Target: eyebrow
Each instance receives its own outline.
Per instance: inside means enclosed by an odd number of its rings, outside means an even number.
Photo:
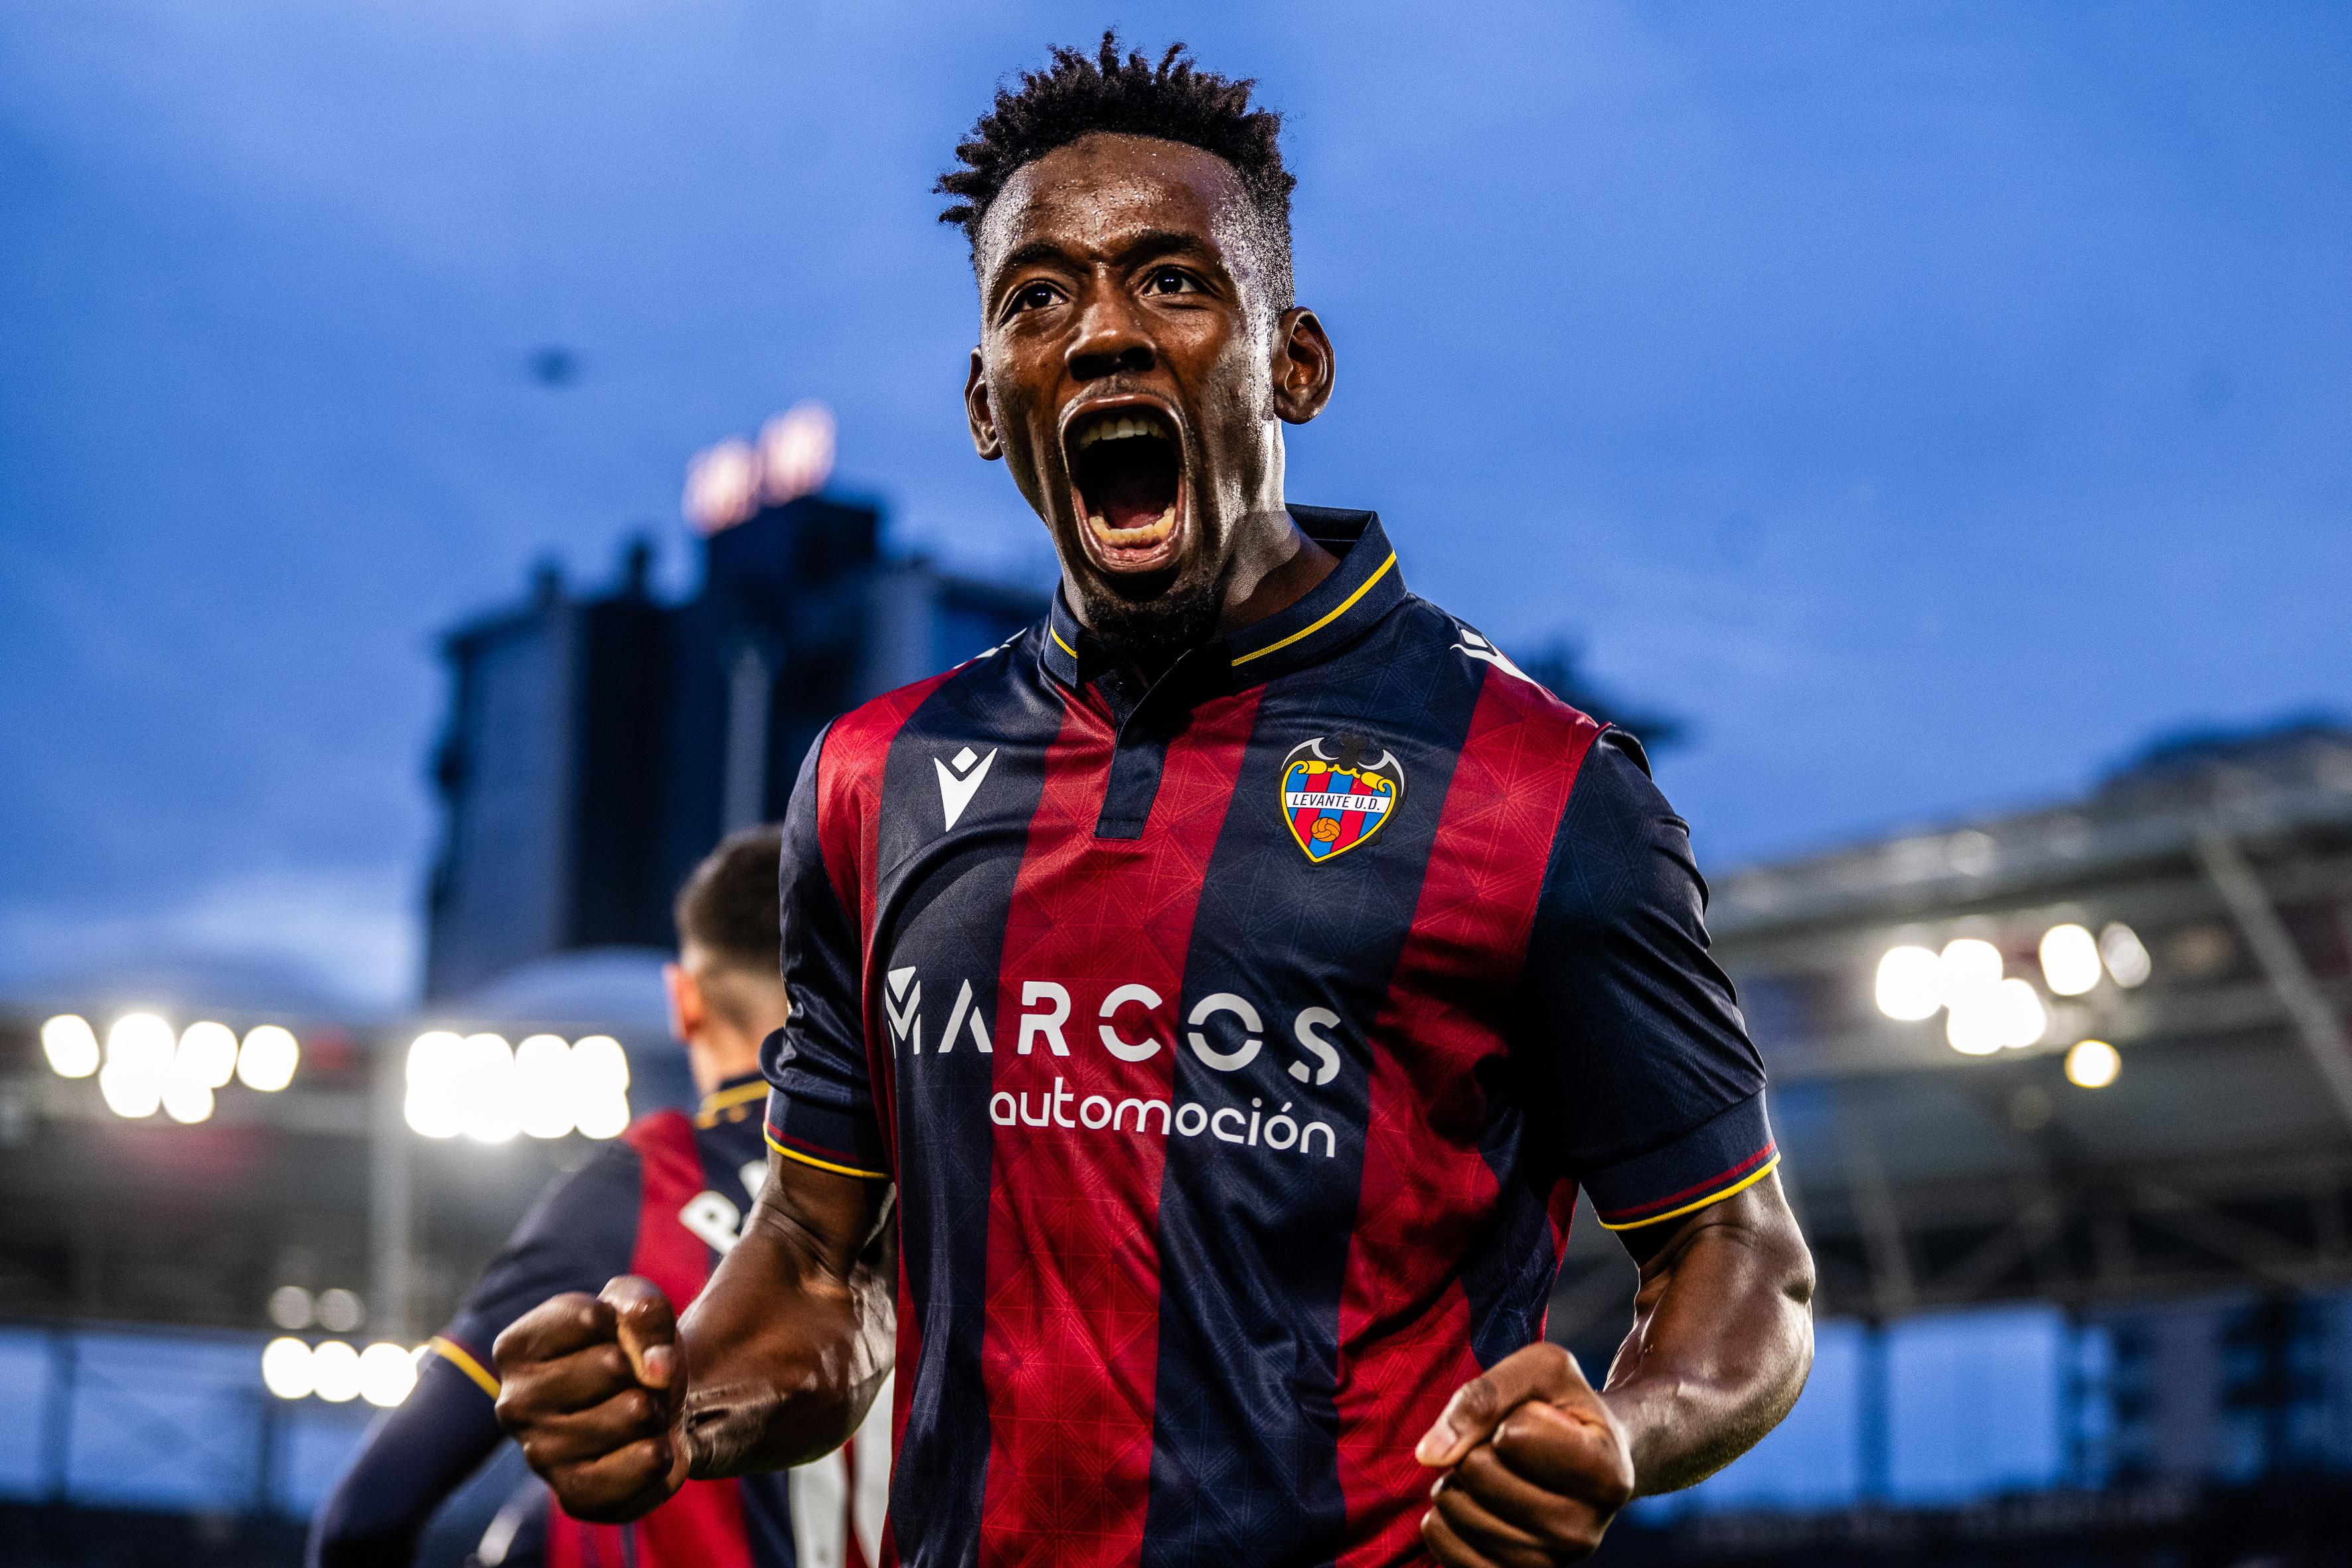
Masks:
[[[1125,264],[1145,256],[1180,254],[1207,257],[1213,254],[1212,247],[1196,236],[1181,231],[1151,229],[1138,232],[1121,245],[1113,260]],[[1054,241],[1037,238],[1007,253],[996,268],[997,279],[1025,266],[1042,263],[1072,263],[1071,253]]]

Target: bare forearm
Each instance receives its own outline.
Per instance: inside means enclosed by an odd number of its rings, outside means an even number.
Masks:
[[[1730,1199],[1714,1222],[1698,1226],[1644,1269],[1634,1326],[1616,1357],[1603,1396],[1627,1433],[1641,1495],[1689,1487],[1744,1453],[1787,1414],[1803,1386],[1813,1356],[1811,1301],[1813,1279],[1810,1258],[1776,1189],[1748,1204]]]
[[[793,1219],[764,1204],[680,1325],[691,1382],[679,1415],[679,1431],[695,1479],[713,1479],[775,1469],[807,1462],[838,1447],[858,1427],[892,1364],[894,1323],[886,1247],[875,1246],[845,1270],[835,1268]]]

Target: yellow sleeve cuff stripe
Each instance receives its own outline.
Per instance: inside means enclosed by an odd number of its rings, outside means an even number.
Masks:
[[[436,1335],[427,1343],[436,1354],[457,1369],[492,1398],[496,1398],[500,1391],[500,1381],[460,1345],[445,1336]]]
[[[869,1171],[825,1161],[782,1145],[772,1135],[765,1138],[768,1148],[780,1155],[814,1167],[859,1179],[889,1181],[893,1179],[888,1173]]]
[[[1777,1152],[1764,1165],[1736,1183],[1717,1192],[1663,1214],[1618,1225],[1611,1225],[1605,1220],[1600,1221],[1603,1227],[1614,1231],[1622,1231],[1643,1227],[1687,1215],[1732,1196],[1762,1180],[1776,1169],[1781,1156]]]

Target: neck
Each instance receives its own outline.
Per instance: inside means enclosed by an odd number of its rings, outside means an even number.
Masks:
[[[1234,552],[1209,602],[1193,607],[1163,599],[1169,619],[1160,626],[1089,625],[1088,628],[1109,643],[1150,684],[1156,683],[1184,654],[1215,637],[1226,636],[1289,608],[1339,566],[1338,559],[1304,533],[1283,508],[1250,515],[1238,530]],[[1084,603],[1074,591],[1066,595],[1076,609]],[[1192,625],[1174,625],[1179,617]]]
[[[761,1038],[751,1038],[740,1031],[714,1025],[687,1043],[689,1072],[698,1094],[707,1095],[730,1079],[758,1072]]]

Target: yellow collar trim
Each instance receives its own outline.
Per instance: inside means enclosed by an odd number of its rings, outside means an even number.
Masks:
[[[1303,629],[1265,647],[1232,658],[1231,664],[1236,667],[1290,646],[1318,631],[1354,606],[1396,563],[1397,557],[1393,549],[1381,565],[1341,604]]]

